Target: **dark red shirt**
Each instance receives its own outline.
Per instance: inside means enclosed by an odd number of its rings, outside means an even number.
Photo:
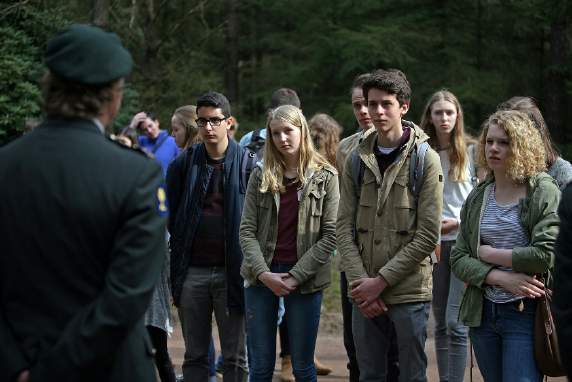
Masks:
[[[278,233],[274,256],[272,262],[275,264],[292,265],[297,262],[297,239],[298,217],[299,204],[298,197],[298,183],[293,183],[287,180],[286,191],[280,195],[280,205],[278,215]]]
[[[223,188],[224,172],[224,158],[220,160],[213,160],[207,157],[207,165],[213,169],[207,191],[201,209],[201,214],[191,250],[192,255],[189,263],[193,266],[225,266],[224,219],[224,192]]]

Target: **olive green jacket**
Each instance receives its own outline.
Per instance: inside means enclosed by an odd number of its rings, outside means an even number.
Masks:
[[[553,252],[555,241],[559,231],[559,219],[557,213],[560,197],[560,191],[554,180],[547,173],[541,173],[530,178],[527,184],[527,197],[519,201],[519,214],[520,222],[530,238],[530,245],[526,247],[515,247],[512,251],[512,269],[516,272],[531,274],[544,273],[550,270],[553,266]],[[468,284],[462,299],[459,316],[462,322],[469,327],[478,327],[481,323],[484,290],[487,286],[485,282],[486,276],[496,266],[480,260],[477,253],[480,242],[480,224],[488,196],[492,189],[494,178],[490,177],[475,188],[469,195],[461,211],[461,223],[460,231],[450,257],[450,263],[452,271],[457,277]]]
[[[430,301],[432,296],[432,285],[430,257],[439,241],[440,224],[442,209],[443,177],[438,154],[430,148],[425,155],[423,183],[417,200],[408,188],[410,156],[416,144],[425,141],[429,138],[421,129],[409,122],[403,121],[411,130],[410,138],[399,157],[387,169],[382,178],[373,150],[377,142],[377,133],[367,135],[357,148],[359,154],[365,165],[360,195],[357,197],[352,174],[352,169],[347,159],[341,181],[341,200],[338,213],[337,233],[338,239],[338,251],[341,256],[341,269],[345,271],[349,282],[366,277],[382,276],[389,285],[380,296],[388,304]]]
[[[306,181],[299,193],[299,205],[297,235],[297,248],[298,260],[289,273],[300,283],[300,293],[311,293],[326,288],[330,282],[330,266],[331,258],[336,246],[336,220],[339,198],[338,180],[337,171],[330,165],[308,174]],[[259,192],[262,179],[261,163],[252,173],[248,185],[240,228],[240,243],[244,257],[240,272],[248,285],[255,285],[259,282],[257,278],[262,273],[268,271],[273,258],[277,239],[278,225],[278,213],[280,202],[280,195],[269,192],[263,193]]]

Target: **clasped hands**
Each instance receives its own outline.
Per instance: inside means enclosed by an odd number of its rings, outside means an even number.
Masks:
[[[294,291],[299,285],[298,281],[289,273],[275,273],[267,271],[268,272],[262,272],[258,277],[259,280],[272,291],[275,295],[280,297],[285,296]]]
[[[381,294],[388,285],[384,278],[380,276],[371,278],[367,277],[355,280],[349,284],[351,289],[350,295],[357,305],[362,314],[367,318],[373,318],[386,313],[388,309],[386,305],[380,297]]]

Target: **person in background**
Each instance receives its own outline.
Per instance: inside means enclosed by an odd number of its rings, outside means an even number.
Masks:
[[[150,153],[158,160],[162,167],[164,176],[166,176],[168,167],[171,162],[180,152],[174,139],[166,130],[160,130],[160,124],[158,119],[153,113],[139,112],[133,118],[130,124],[130,128],[143,132],[139,139],[139,146],[144,150]]]
[[[267,117],[273,109],[283,105],[291,105],[301,109],[301,102],[295,90],[287,88],[279,88],[273,92],[270,101],[269,107],[267,110]],[[260,159],[263,155],[264,151],[263,147],[266,139],[266,131],[265,127],[260,129],[256,129],[244,135],[241,139],[239,143],[242,147],[247,147],[252,151],[256,152]]]
[[[239,125],[237,118],[233,116],[231,116],[230,121],[231,124],[229,130],[228,129],[228,134],[230,139],[235,140],[235,135],[238,129]]]
[[[336,152],[339,142],[339,138],[343,131],[343,129],[335,119],[328,115],[323,113],[317,113],[308,122],[311,136],[315,147],[318,152],[327,159],[332,166],[336,166]]]
[[[307,123],[300,109],[289,104],[275,109],[271,114],[267,124],[267,136],[271,137],[265,145],[264,161],[259,163],[252,174],[249,184],[240,229],[240,240],[244,255],[241,274],[245,281],[245,296],[247,315],[248,349],[251,382],[271,382],[275,362],[276,332],[279,298],[284,296],[285,316],[289,333],[288,337],[294,374],[297,381],[316,381],[316,371],[314,363],[314,352],[318,330],[323,289],[328,286],[330,278],[330,260],[335,247],[335,225],[339,193],[336,170],[313,147]]]
[[[244,149],[228,138],[227,132],[230,125],[231,108],[228,99],[221,93],[210,91],[198,97],[196,112],[201,142],[192,146],[175,159],[169,167],[167,178],[167,198],[170,210],[169,223],[171,258],[171,280],[173,300],[178,309],[185,343],[185,354],[182,368],[185,381],[207,382],[209,378],[209,350],[211,339],[213,312],[216,319],[224,362],[223,382],[241,382],[246,378],[247,370],[245,348],[244,300],[243,281],[239,274],[242,255],[239,243],[239,225],[243,207],[246,182],[243,171],[245,157]]]
[[[553,251],[559,228],[557,211],[561,192],[552,178],[542,170],[546,169],[546,157],[541,135],[527,115],[518,111],[496,111],[486,120],[480,137],[477,153],[477,164],[488,171],[487,178],[470,192],[461,211],[461,228],[451,255],[451,268],[453,273],[467,285],[461,304],[459,318],[467,326],[480,370],[486,382],[506,381],[537,382],[542,381],[542,376],[536,365],[534,354],[534,321],[537,299],[545,294],[545,285],[535,276],[551,271],[554,262]]]
[[[558,184],[559,187],[562,191],[572,179],[572,164],[560,156],[556,147],[553,142],[549,131],[545,121],[536,103],[532,98],[528,97],[517,96],[513,97],[499,105],[499,110],[516,110],[525,113],[532,121],[535,128],[539,131],[546,154],[546,164],[547,168],[546,172],[554,178]]]
[[[475,162],[475,140],[465,132],[462,106],[456,96],[447,90],[439,90],[430,97],[423,112],[420,126],[429,137],[429,144],[439,155],[444,178],[443,203],[443,214],[441,224],[440,258],[433,268],[433,291],[432,308],[435,321],[435,346],[440,382],[463,382],[467,357],[468,330],[458,319],[458,315],[461,298],[465,288],[464,283],[451,273],[449,261],[451,250],[455,242],[460,224],[460,212],[465,199],[476,184],[477,178]]]
[[[185,105],[176,109],[171,119],[171,132],[176,144],[180,150],[184,150],[196,143],[200,142],[199,129],[196,123],[197,116],[196,111],[196,105]]]

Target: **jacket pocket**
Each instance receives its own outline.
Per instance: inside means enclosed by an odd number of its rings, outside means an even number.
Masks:
[[[324,197],[326,193],[326,191],[322,189],[314,189],[309,192],[309,193],[311,208],[311,212],[312,216],[322,216],[323,205]]]
[[[395,180],[394,190],[392,192],[391,204],[394,210],[393,217],[393,226],[397,232],[403,235],[410,233],[415,230],[416,226],[417,204],[415,198],[411,193],[408,187],[408,181],[407,176],[398,176]]]

